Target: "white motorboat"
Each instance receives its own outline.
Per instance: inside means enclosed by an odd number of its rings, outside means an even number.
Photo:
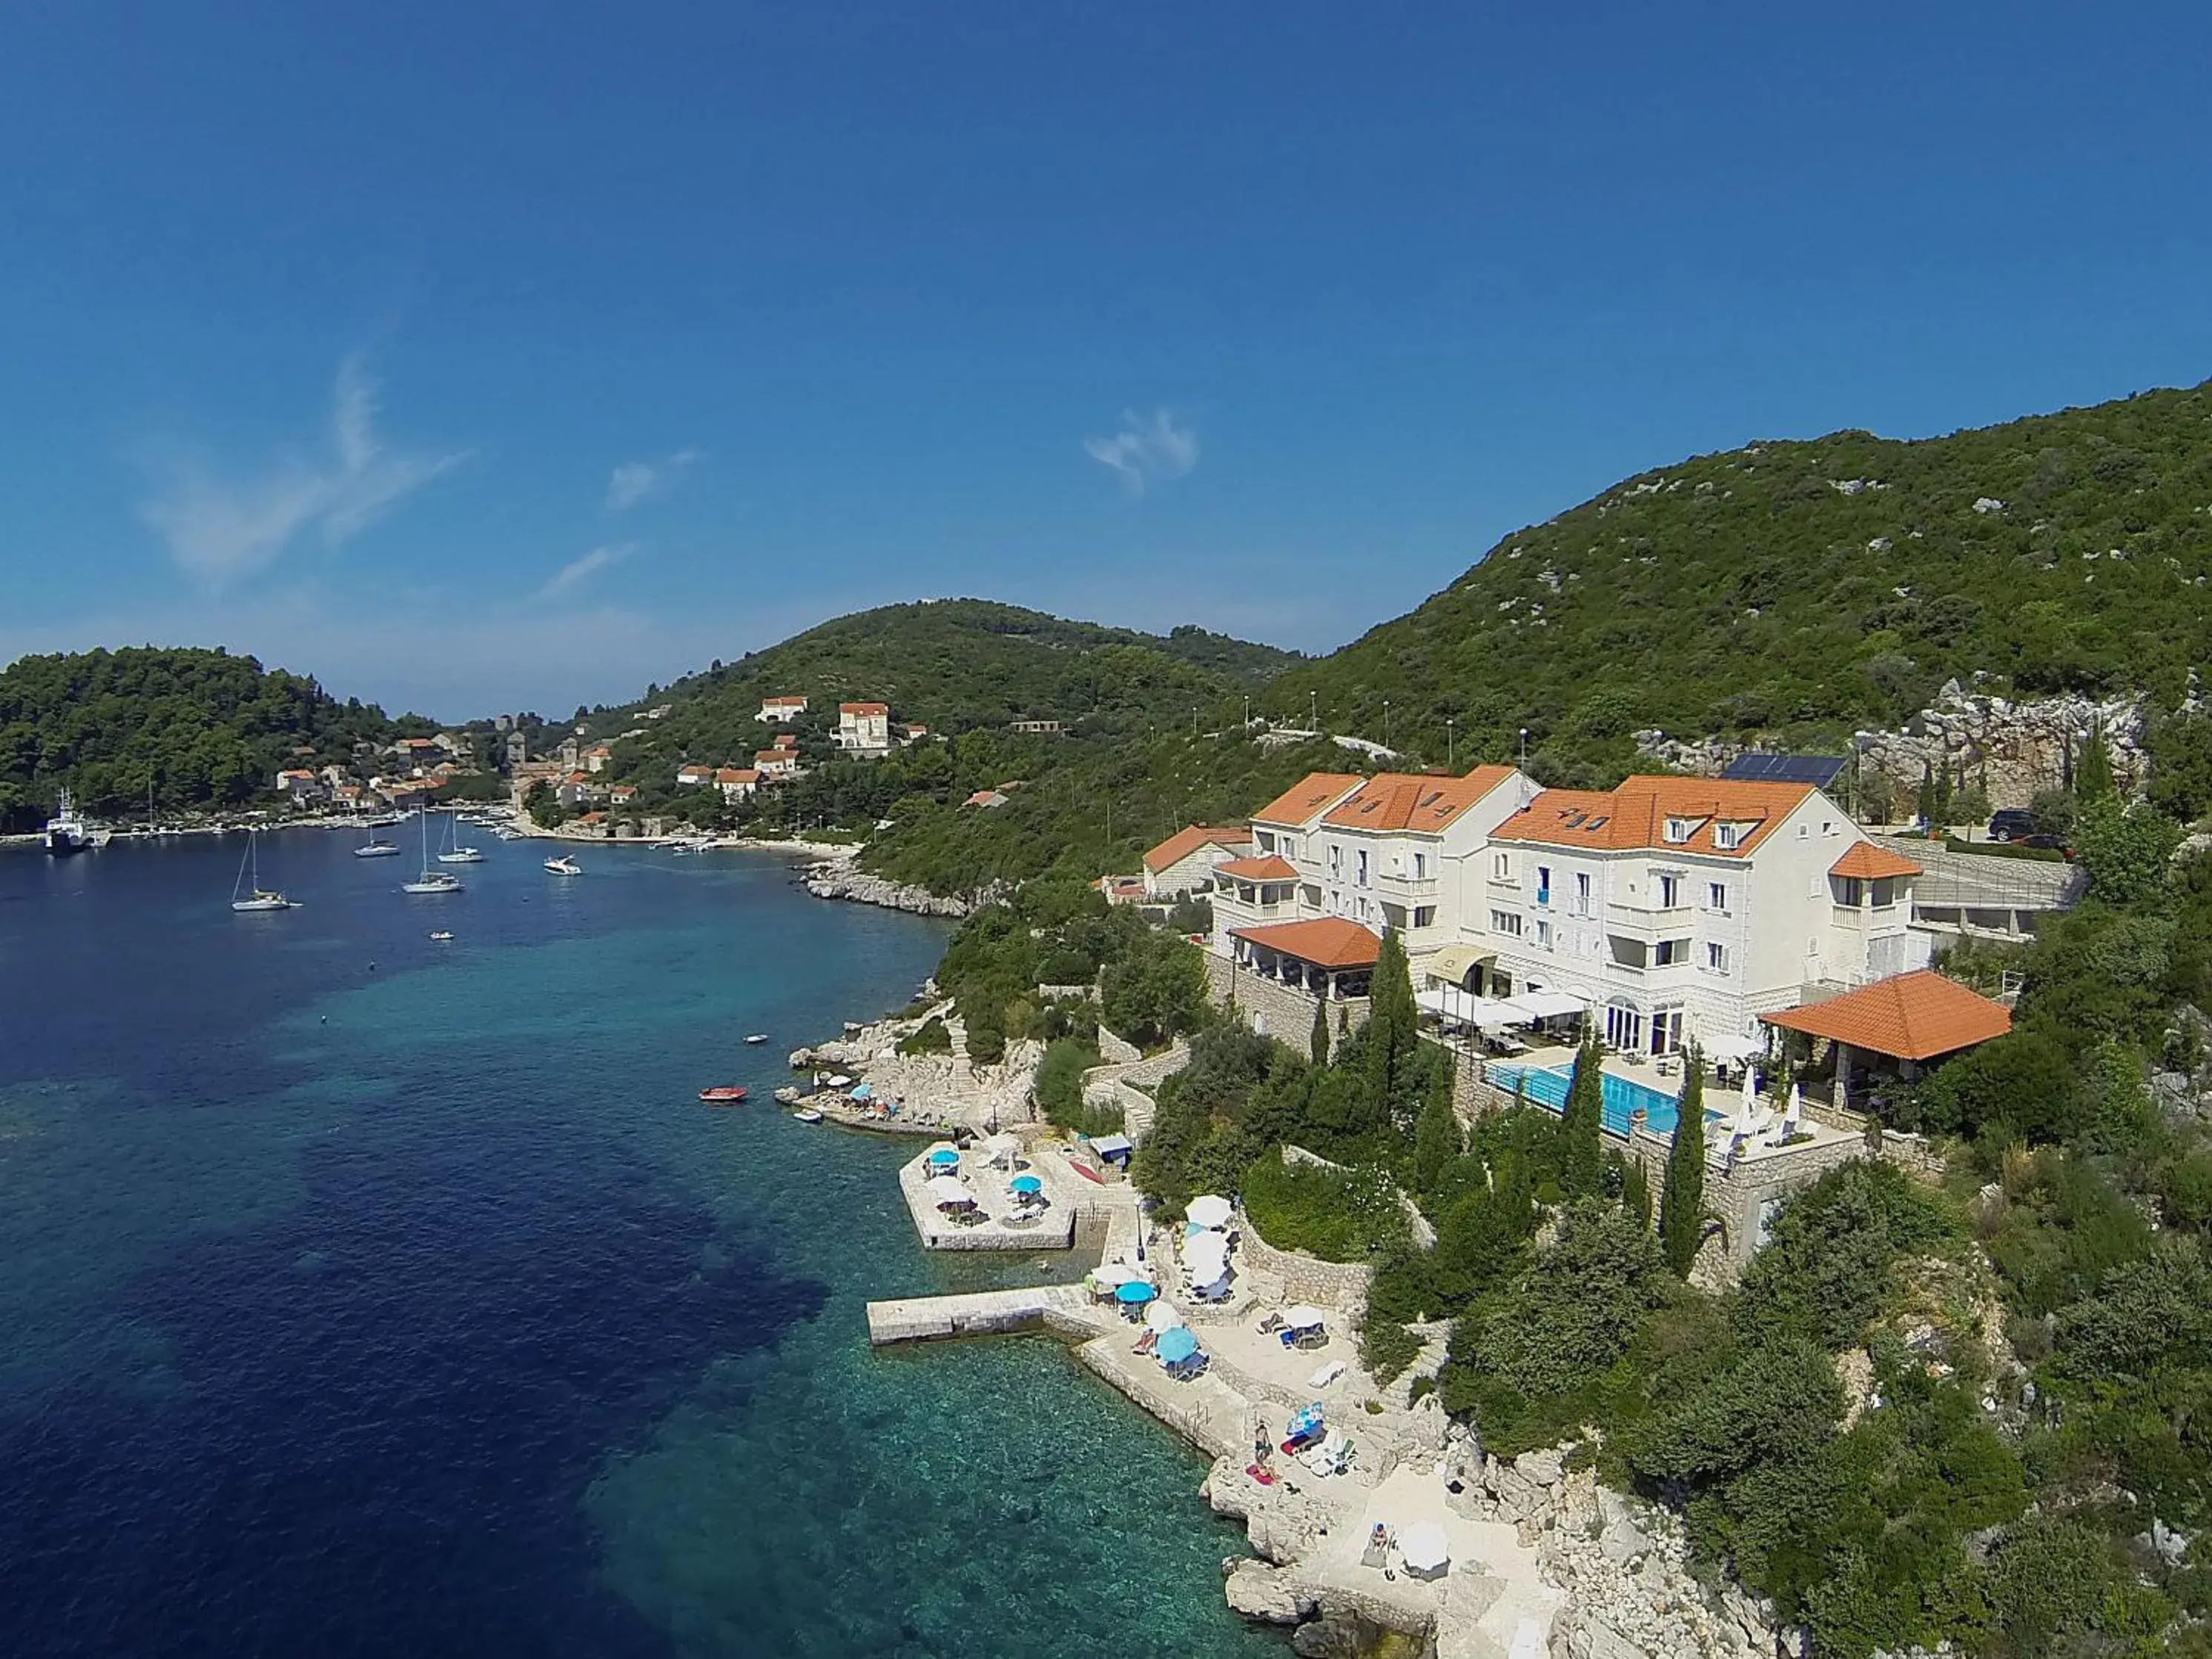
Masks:
[[[295,908],[296,902],[280,891],[262,889],[258,879],[258,835],[249,830],[248,846],[235,883],[231,907],[237,913],[258,913],[278,911]]]
[[[818,1123],[823,1121],[823,1114],[817,1109],[811,1107],[801,1107],[793,1111],[792,1115],[796,1121],[805,1123]]]
[[[757,1045],[765,1044],[769,1040],[768,1035],[764,1033],[757,1033],[747,1036],[744,1040],[748,1045]]]
[[[416,879],[403,884],[402,892],[416,895],[437,895],[463,890],[464,884],[449,872],[432,869],[428,836],[428,817],[426,811],[422,814],[423,823],[423,860],[421,872]]]
[[[440,930],[429,933],[428,936],[431,942],[452,942],[455,937],[451,931]]]
[[[548,872],[563,876],[580,876],[585,872],[572,856],[562,855],[544,860],[543,866]]]

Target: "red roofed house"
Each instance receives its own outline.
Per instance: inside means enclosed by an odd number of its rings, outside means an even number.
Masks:
[[[841,749],[861,756],[879,756],[889,752],[892,745],[889,732],[889,707],[883,702],[842,702],[839,707],[839,727],[835,738]]]
[[[1856,1058],[1869,1057],[1869,1070],[1894,1070],[1909,1080],[1922,1066],[2010,1031],[2010,1009],[1928,969],[1881,979],[1840,994],[1759,1016],[1768,1026],[1828,1040],[1835,1045],[1834,1079],[1844,1104],[1857,1085]]]
[[[808,700],[805,696],[770,696],[763,701],[758,716],[760,722],[787,722],[805,713],[808,706]]]
[[[724,799],[732,802],[749,797],[757,788],[762,778],[761,773],[754,769],[722,768],[714,771],[714,780]]]
[[[1212,885],[1215,866],[1251,850],[1250,831],[1243,826],[1191,826],[1182,830],[1145,853],[1143,884],[1146,897],[1168,902]]]
[[[1636,775],[1610,791],[1545,790],[1496,829],[1468,874],[1461,901],[1460,936],[1491,982],[1515,994],[1540,990],[1583,1001],[1613,1048],[1664,1054],[1697,1038],[1712,1053],[1765,1047],[1758,1016],[1926,966],[1931,939],[1912,927],[1911,884],[1919,866],[1871,842],[1840,807],[1809,784]]]
[[[596,775],[604,770],[611,760],[611,748],[605,744],[598,744],[584,751],[583,758],[586,770],[590,774]]]
[[[757,753],[754,759],[754,767],[763,781],[772,781],[797,776],[799,770],[799,758],[795,750],[772,749]]]
[[[1489,832],[1535,794],[1534,787],[1513,768],[1486,765],[1462,775],[1313,774],[1253,816],[1251,857],[1222,863],[1215,876],[1216,949],[1282,978],[1291,968],[1283,939],[1313,941],[1318,934],[1271,931],[1327,917],[1350,921],[1378,941],[1385,928],[1400,932],[1419,977],[1438,954],[1460,944],[1461,892],[1470,861]],[[1303,958],[1309,971],[1332,966]],[[1466,970],[1462,966],[1448,975],[1455,983]]]
[[[1000,807],[1007,804],[1008,797],[996,789],[984,789],[975,792],[962,803],[963,806],[987,809]]]
[[[714,780],[714,769],[702,764],[691,763],[680,766],[674,777],[678,787],[702,787]]]

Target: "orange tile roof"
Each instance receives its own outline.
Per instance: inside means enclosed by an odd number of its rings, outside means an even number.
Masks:
[[[1378,960],[1380,942],[1376,935],[1358,923],[1341,918],[1334,917],[1232,929],[1232,935],[1325,969],[1346,969],[1373,965]]]
[[[1253,815],[1253,821],[1277,824],[1301,825],[1336,802],[1364,779],[1359,775],[1313,773]]]
[[[1741,858],[1754,850],[1790,813],[1814,792],[1809,785],[1666,775],[1638,775],[1626,780],[1612,792],[1547,789],[1493,832],[1492,839],[1608,850],[1659,849]],[[1747,825],[1736,846],[1723,848],[1715,842],[1715,826],[1724,821]],[[1674,842],[1665,839],[1664,826],[1670,817],[1692,821],[1687,838]]]
[[[1191,825],[1182,830],[1146,852],[1143,860],[1146,867],[1156,873],[1165,870],[1206,846],[1238,847],[1249,845],[1250,831],[1242,825],[1230,826]]]
[[[1922,867],[1902,855],[1867,840],[1856,842],[1831,866],[1829,873],[1836,877],[1870,879],[1916,876],[1923,873]]]
[[[1279,855],[1270,855],[1266,857],[1230,860],[1215,866],[1217,873],[1237,879],[1267,881],[1296,880],[1299,873],[1294,866]]]
[[[765,707],[804,707],[809,699],[803,696],[766,696],[763,701]]]
[[[841,714],[869,715],[881,714],[887,716],[889,712],[888,705],[881,702],[842,702],[839,707]]]
[[[1766,1024],[1820,1036],[1895,1058],[1918,1060],[1948,1054],[2008,1033],[2011,1028],[2011,1011],[1929,969],[1885,979],[1826,1000],[1759,1017]]]
[[[1385,773],[1369,779],[1355,793],[1327,814],[1322,822],[1334,827],[1383,830],[1441,830],[1511,777],[1512,768],[1483,765],[1462,777]]]

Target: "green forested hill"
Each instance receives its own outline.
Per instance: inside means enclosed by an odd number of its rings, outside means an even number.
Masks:
[[[1302,718],[1314,692],[1330,726],[1379,738],[1388,698],[1395,742],[1441,757],[1449,716],[1463,756],[1511,754],[1523,726],[1540,762],[1626,763],[1632,730],[1656,726],[1681,737],[1732,732],[1811,740],[1909,716],[1952,675],[2021,696],[2139,688],[2171,708],[2212,644],[2212,386],[2199,386],[1907,443],[1849,431],[1808,441],[1762,442],[1641,474],[1546,523],[1510,535],[1446,590],[1342,650],[1278,678],[1264,706],[1278,716]]]
[[[246,802],[268,793],[276,770],[296,763],[295,749],[313,748],[317,763],[348,758],[356,740],[388,740],[395,727],[380,708],[353,701],[340,704],[313,682],[219,650],[142,647],[25,657],[0,672],[0,829],[21,830],[43,820],[62,787],[71,787],[84,810],[100,814],[143,815],[150,788],[160,810]]]

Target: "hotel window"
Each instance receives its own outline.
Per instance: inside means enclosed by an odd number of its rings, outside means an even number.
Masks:
[[[1342,872],[1342,848],[1340,844],[1330,843],[1328,849],[1328,866],[1329,875],[1334,878],[1340,878]]]
[[[1491,913],[1491,928],[1492,933],[1507,937],[1517,939],[1522,936],[1522,918],[1518,913],[1493,909]]]
[[[1707,908],[1711,911],[1725,914],[1728,909],[1728,889],[1723,882],[1709,883]]]
[[[1510,881],[1511,875],[1510,854],[1501,851],[1493,854],[1492,879]]]
[[[1723,823],[1716,825],[1714,833],[1716,848],[1724,850],[1731,850],[1738,847],[1741,840],[1742,826],[1737,823]]]
[[[1728,969],[1726,947],[1719,942],[1707,942],[1705,949],[1705,966],[1708,970],[1716,973],[1726,973]]]
[[[1433,925],[1436,914],[1436,906],[1422,906],[1414,908],[1413,914],[1413,925],[1417,928],[1425,927]]]
[[[1659,908],[1665,909],[1679,908],[1682,902],[1682,878],[1670,874],[1661,874],[1657,878]]]
[[[1686,939],[1657,940],[1655,951],[1655,966],[1686,965],[1689,961],[1691,940]]]
[[[1417,850],[1413,854],[1413,875],[1415,879],[1424,879],[1428,874],[1426,854]]]
[[[1363,887],[1369,885],[1370,870],[1370,851],[1363,848],[1356,851],[1356,865],[1355,884]]]
[[[1553,948],[1553,934],[1552,923],[1547,920],[1540,918],[1534,921],[1534,943],[1538,948],[1548,951]]]
[[[1535,903],[1540,907],[1548,907],[1550,902],[1551,870],[1549,866],[1539,865],[1536,869],[1536,887]]]
[[[1258,850],[1262,853],[1271,853],[1276,850],[1276,841],[1272,832],[1262,830],[1256,833],[1255,836]]]
[[[1575,877],[1576,915],[1588,917],[1591,913],[1591,885],[1589,875],[1586,872],[1577,872]]]

